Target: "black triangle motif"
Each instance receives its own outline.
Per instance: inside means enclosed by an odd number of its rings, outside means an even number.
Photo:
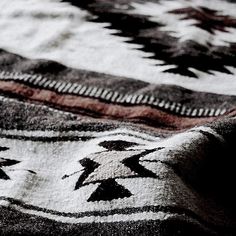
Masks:
[[[0,179],[9,180],[10,178],[1,168],[5,166],[11,166],[16,164],[20,162],[20,161],[15,160],[11,159],[7,159],[3,158],[0,157]],[[0,151],[6,150],[10,148],[0,147]]]
[[[123,186],[118,184],[114,179],[106,179],[108,180],[104,180],[98,187],[91,195],[88,200],[89,201],[102,201],[100,200],[106,201],[110,201],[110,200],[122,198],[129,197],[132,195],[129,190],[128,190],[124,187]]]
[[[89,159],[90,158],[85,158],[79,161],[82,166],[84,167],[84,171],[81,175],[76,183],[75,188],[75,190],[79,189],[83,184],[87,177],[97,168],[98,168],[99,164],[98,163],[94,161]]]
[[[10,178],[1,168],[0,171],[0,179],[9,180]]]
[[[9,149],[8,147],[4,147],[0,146],[0,151],[5,151]]]
[[[1,158],[0,156],[0,167],[7,166],[11,166],[19,163],[20,161],[12,159]]]

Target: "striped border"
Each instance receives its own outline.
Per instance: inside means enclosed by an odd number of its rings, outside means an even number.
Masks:
[[[160,99],[151,95],[143,94],[123,94],[117,91],[113,91],[108,89],[101,88],[94,86],[89,86],[76,83],[61,81],[57,81],[49,79],[41,75],[35,74],[34,75],[26,73],[14,72],[0,71],[0,80],[21,82],[41,88],[52,90],[59,93],[77,95],[85,97],[95,98],[100,99],[104,101],[109,102],[125,105],[147,105],[167,111],[174,113],[178,115],[190,117],[215,117],[223,115],[228,111],[224,108],[203,108],[194,108],[188,107],[180,103],[173,102],[169,100]]]
[[[175,206],[169,206],[153,205],[136,208],[115,209],[108,211],[96,211],[76,213],[71,213],[59,212],[52,210],[31,205],[23,203],[23,202],[16,199],[0,196],[0,206],[5,206],[23,213],[44,217],[44,218],[54,220],[65,223],[77,224],[80,223],[96,223],[117,222],[121,222],[123,223],[129,221],[133,222],[143,220],[164,220],[172,216],[174,216],[185,221],[189,223],[194,223],[199,226],[204,230],[214,232],[223,232],[221,233],[230,232],[235,232],[235,227],[222,225],[217,225],[213,223],[207,221],[193,211],[183,208]],[[130,221],[130,217],[134,218]]]

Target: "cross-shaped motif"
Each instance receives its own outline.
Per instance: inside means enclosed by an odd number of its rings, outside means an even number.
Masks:
[[[146,155],[162,148],[153,149],[147,150],[149,149],[127,149],[127,148],[138,145],[138,144],[120,140],[114,140],[110,141],[105,141],[98,144],[107,150],[91,154],[85,158],[84,158],[78,162],[84,167],[84,169],[77,182],[76,181],[75,190],[76,190],[86,185],[97,183],[101,183],[98,187],[91,195],[88,200],[89,201],[110,200],[120,198],[129,197],[133,194],[123,186],[117,183],[116,179],[139,178],[149,177],[152,178],[157,178],[156,174],[151,171],[147,169],[138,162],[140,158]],[[62,178],[70,177],[67,175]]]

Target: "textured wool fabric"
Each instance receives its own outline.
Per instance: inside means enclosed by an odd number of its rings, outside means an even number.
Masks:
[[[231,236],[236,235],[235,171],[236,111],[236,2],[223,0],[60,0],[0,0],[0,6],[0,204],[0,235],[125,235],[190,236],[210,235]]]

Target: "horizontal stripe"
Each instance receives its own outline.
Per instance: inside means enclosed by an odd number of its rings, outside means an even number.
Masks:
[[[199,224],[205,227],[206,226],[215,230],[223,230],[236,231],[235,227],[215,225],[214,223],[207,222],[198,215],[193,212],[193,211],[175,206],[148,206],[136,208],[130,208],[118,209],[106,211],[102,211],[78,213],[67,213],[59,212],[22,203],[21,201],[12,198],[8,198],[1,196],[0,200],[8,201],[11,204],[7,206],[14,209],[15,209],[24,213],[41,216],[58,221],[70,223],[81,223],[106,222],[127,221],[150,220],[155,220],[159,219],[165,220],[169,216],[173,215],[178,216],[182,219],[186,219],[186,221],[195,221]],[[6,201],[3,205],[7,205]]]
[[[40,75],[35,75],[18,73],[14,72],[14,73],[3,71],[0,74],[0,80],[7,81],[13,81],[25,83],[30,86],[33,87],[48,89],[64,94],[78,95],[86,97],[97,98],[110,103],[121,104],[138,105],[140,104],[153,107],[160,108],[168,112],[174,113],[182,116],[197,117],[211,117],[223,115],[228,111],[224,108],[218,108],[216,113],[216,109],[208,107],[202,107],[198,108],[190,107],[183,106],[182,104],[173,102],[168,100],[163,100],[159,101],[157,97],[156,98],[151,95],[137,94],[127,94],[125,95],[117,91],[113,92],[112,90],[104,90],[103,93],[95,95],[95,91],[101,89],[97,87],[91,86],[85,86],[81,84],[68,82],[57,82],[49,79]],[[120,98],[126,96],[125,100]],[[80,89],[71,89],[72,88],[78,88]]]
[[[28,99],[31,101],[37,101],[45,104],[49,104],[61,109],[75,113],[97,117],[100,117],[114,119],[125,119],[125,121],[134,121],[136,120],[140,122],[150,124],[148,125],[157,123],[159,128],[167,128],[171,130],[179,130],[192,127],[197,125],[212,121],[217,119],[217,117],[204,117],[200,118],[196,117],[183,117],[172,114],[166,112],[161,109],[154,108],[141,105],[131,106],[124,106],[113,104],[108,104],[103,102],[96,99],[88,98],[84,98],[79,96],[71,95],[63,95],[49,90],[45,90],[41,89],[31,88],[25,85],[9,81],[2,81],[0,84],[0,91],[15,94],[22,98]],[[228,116],[234,114],[234,111],[226,115]]]

